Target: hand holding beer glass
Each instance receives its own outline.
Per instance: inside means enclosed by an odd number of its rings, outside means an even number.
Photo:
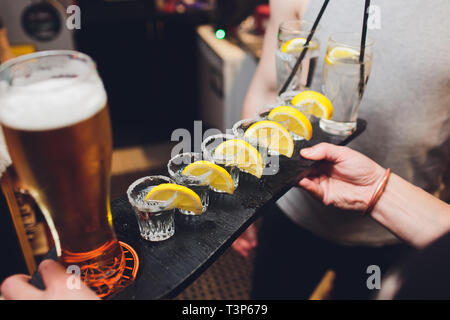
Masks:
[[[138,264],[137,255],[131,247],[118,241],[113,230],[109,199],[109,189],[112,152],[112,138],[106,93],[93,61],[86,55],[72,51],[47,51],[24,56],[11,60],[0,67],[0,120],[10,154],[21,180],[28,186],[45,216],[52,233],[59,259],[65,266],[74,265],[80,268],[82,280],[102,298],[125,287],[136,275]],[[125,255],[129,255],[135,263],[132,273],[124,277],[124,272],[129,269]]]

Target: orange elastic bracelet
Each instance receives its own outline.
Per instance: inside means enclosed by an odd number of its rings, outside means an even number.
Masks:
[[[370,212],[376,204],[383,193],[387,184],[391,172],[391,168],[387,168],[385,173],[382,179],[368,204],[367,209],[363,212],[363,216],[364,215]]]

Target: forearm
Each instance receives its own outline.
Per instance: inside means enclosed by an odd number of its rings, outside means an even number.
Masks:
[[[272,87],[264,81],[260,81],[255,72],[255,76],[250,86],[243,104],[242,115],[241,114],[242,119],[254,118],[258,110],[260,110],[264,106],[276,102],[277,97],[276,88],[275,86]]]
[[[394,174],[391,174],[386,189],[374,208],[371,213],[372,217],[400,238],[417,247],[424,247],[442,235],[450,230],[450,206],[444,202],[434,197],[420,188],[416,187],[405,180]]]
[[[242,118],[253,118],[258,110],[262,108],[265,105],[275,102],[277,97],[276,86],[275,54],[276,44],[276,29],[274,21],[270,21],[264,38],[262,54],[258,65],[246,95],[243,105]]]
[[[253,118],[258,110],[265,106],[276,102],[277,94],[277,85],[275,59],[275,54],[277,47],[277,37],[279,24],[283,21],[296,19],[300,19],[308,4],[309,0],[270,0],[270,4],[271,14],[264,37],[262,53],[259,63],[249,87],[243,106],[242,114],[242,118]]]

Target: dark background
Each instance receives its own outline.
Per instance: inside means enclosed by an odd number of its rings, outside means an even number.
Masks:
[[[83,28],[75,34],[76,45],[79,50],[88,54],[95,60],[109,96],[109,104],[114,132],[115,147],[147,144],[159,141],[169,140],[171,132],[177,128],[184,127],[189,128],[198,114],[195,76],[196,72],[196,59],[195,26],[211,22],[212,17],[209,13],[177,15],[156,14],[151,1],[137,1],[128,5],[124,4],[105,3],[101,1],[86,0],[78,2],[83,13],[82,23]]]

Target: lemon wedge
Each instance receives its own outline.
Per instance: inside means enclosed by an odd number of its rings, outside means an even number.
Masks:
[[[214,158],[223,160],[225,163],[225,165],[232,165],[237,166],[241,170],[257,177],[261,178],[263,171],[264,166],[262,158],[260,154],[257,149],[244,140],[236,139],[232,139],[221,143],[222,144],[218,145],[214,152]]]
[[[333,107],[331,101],[327,97],[320,93],[315,91],[308,90],[302,92],[298,94],[291,100],[291,104],[295,106],[300,107],[303,112],[307,113],[319,118],[331,119],[333,112]]]
[[[312,136],[312,127],[311,123],[307,117],[294,107],[290,106],[280,106],[271,110],[267,118],[272,121],[279,123],[291,132],[306,139],[306,140],[310,140]]]
[[[360,52],[352,48],[346,47],[341,47],[337,46],[339,47],[334,47],[328,51],[327,56],[326,54],[325,61],[329,64],[333,64],[339,61],[340,60],[345,59],[358,60],[359,58]]]
[[[289,132],[281,125],[278,123],[273,121],[263,120],[255,123],[248,128],[244,134],[244,137],[258,141],[258,144],[271,150],[290,158],[292,156],[294,149],[294,144],[293,139]]]
[[[167,209],[172,209],[176,208],[184,210],[193,212],[199,216],[202,212],[202,206],[200,198],[196,193],[187,187],[171,183],[164,183],[166,184],[161,184],[153,188],[146,196],[145,201],[152,200],[161,201],[165,201],[169,200],[173,198],[174,199]]]
[[[223,168],[211,162],[200,160],[202,161],[197,161],[190,164],[182,170],[183,175],[199,177],[204,175],[205,179],[204,184],[212,187],[213,189],[230,194],[234,194],[234,184],[231,175]]]
[[[306,42],[306,38],[299,37],[288,40],[281,46],[281,51],[284,53],[298,53],[302,51]],[[318,43],[315,41],[311,40],[308,47],[312,50],[318,49]]]

